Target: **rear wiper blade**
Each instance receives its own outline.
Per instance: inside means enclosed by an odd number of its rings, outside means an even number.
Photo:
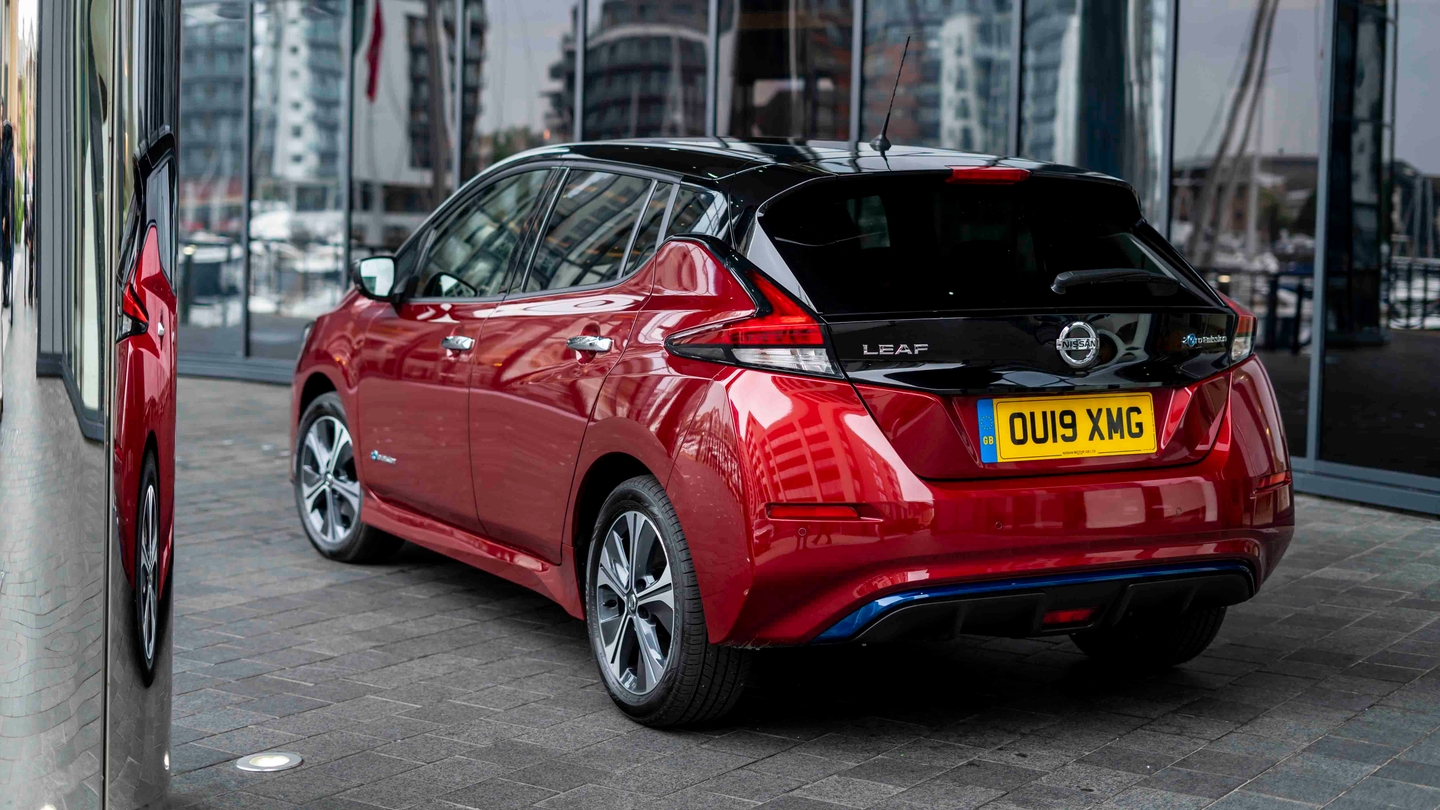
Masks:
[[[1103,268],[1085,270],[1065,271],[1056,275],[1051,286],[1053,292],[1063,295],[1069,287],[1092,284],[1140,282],[1167,286],[1173,288],[1169,292],[1179,288],[1179,283],[1171,278],[1135,268]]]

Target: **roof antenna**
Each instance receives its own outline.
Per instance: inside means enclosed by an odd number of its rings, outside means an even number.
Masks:
[[[880,134],[875,137],[870,143],[871,147],[883,156],[891,147],[891,143],[887,136],[888,126],[904,64],[907,53],[910,36],[907,36],[901,58],[891,98]]]

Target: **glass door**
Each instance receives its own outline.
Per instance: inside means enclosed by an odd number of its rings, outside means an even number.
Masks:
[[[1440,2],[1425,0],[1338,0],[1334,57],[1334,95],[1325,254],[1324,344],[1317,442],[1321,461],[1387,472],[1391,483],[1440,491],[1440,475],[1440,317],[1440,243],[1436,219],[1437,185],[1440,181],[1440,110],[1426,100],[1428,78],[1440,70],[1440,52],[1433,47],[1433,32],[1440,23]]]

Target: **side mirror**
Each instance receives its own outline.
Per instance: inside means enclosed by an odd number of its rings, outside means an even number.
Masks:
[[[367,297],[379,300],[389,300],[394,287],[395,275],[395,266],[393,256],[374,256],[357,261],[352,266],[351,277],[358,290]]]

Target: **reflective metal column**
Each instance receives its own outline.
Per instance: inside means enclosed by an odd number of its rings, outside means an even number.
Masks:
[[[178,0],[3,0],[0,4],[0,265],[4,293],[0,308],[0,806],[24,808],[142,807],[162,800],[167,783],[170,689],[169,584],[173,475],[174,363],[160,330],[173,328],[173,295],[167,311],[168,267],[173,267],[173,177],[163,156],[173,146]],[[162,494],[146,512],[145,493]]]

